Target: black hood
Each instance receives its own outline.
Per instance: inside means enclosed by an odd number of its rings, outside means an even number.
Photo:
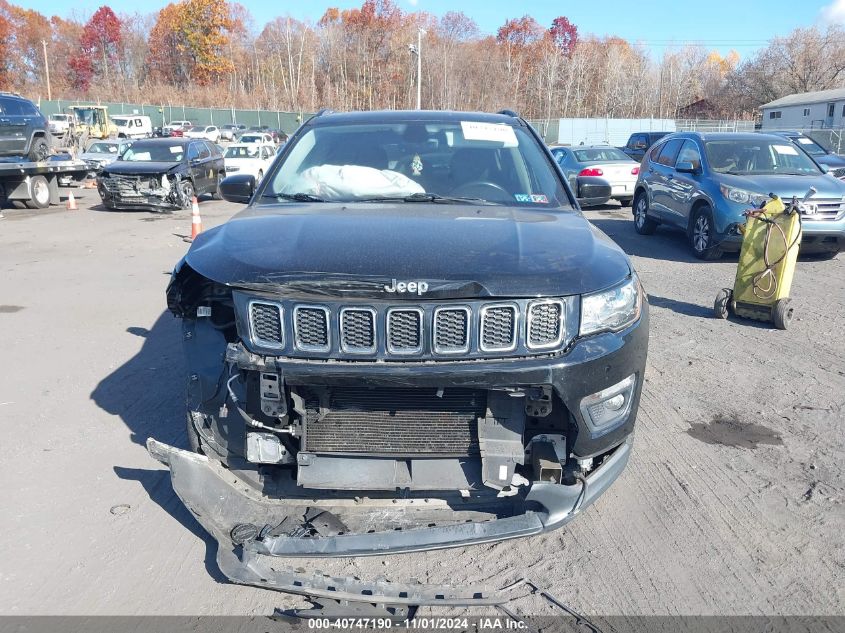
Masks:
[[[160,162],[154,161],[150,162],[136,161],[116,161],[107,166],[105,171],[108,173],[125,175],[152,174],[162,174],[177,170],[181,166],[181,162]]]
[[[231,286],[260,289],[285,295],[345,295],[385,297],[383,286],[392,280],[428,282],[427,297],[505,296],[510,297],[561,296],[601,290],[621,282],[631,271],[626,255],[608,238],[577,212],[557,212],[496,206],[467,206],[410,203],[340,204],[331,203],[289,204],[250,207],[223,225],[200,234],[185,257],[188,266],[205,277]]]

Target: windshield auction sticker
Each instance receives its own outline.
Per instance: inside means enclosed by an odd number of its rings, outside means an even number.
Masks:
[[[513,147],[518,145],[517,139],[514,130],[510,125],[489,123],[470,121],[461,121],[462,132],[465,140],[474,141],[502,142],[505,146]]]

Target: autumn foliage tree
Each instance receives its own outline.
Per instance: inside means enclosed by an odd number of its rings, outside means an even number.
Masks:
[[[168,5],[161,10],[150,34],[148,64],[159,78],[172,82],[191,81],[201,85],[206,85],[218,80],[235,69],[229,53],[230,35],[236,25],[232,17],[232,5],[218,0],[184,0]]]

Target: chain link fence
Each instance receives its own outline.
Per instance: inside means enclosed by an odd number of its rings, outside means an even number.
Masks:
[[[240,124],[248,126],[266,125],[271,128],[278,129],[289,135],[296,130],[302,121],[306,120],[312,113],[224,108],[208,108],[163,104],[139,104],[116,102],[101,102],[95,103],[82,101],[42,100],[38,106],[45,116],[65,112],[69,106],[82,105],[99,105],[108,107],[110,115],[135,114],[150,116],[154,127],[163,126],[174,120],[187,120],[196,125],[213,125]]]

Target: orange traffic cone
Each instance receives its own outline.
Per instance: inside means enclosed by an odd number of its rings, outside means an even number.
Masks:
[[[192,225],[191,240],[195,239],[199,233],[203,230],[201,217],[199,212],[198,203],[196,196],[192,196]]]
[[[73,192],[71,191],[67,200],[66,205],[66,210],[78,210],[77,202],[76,201]]]

